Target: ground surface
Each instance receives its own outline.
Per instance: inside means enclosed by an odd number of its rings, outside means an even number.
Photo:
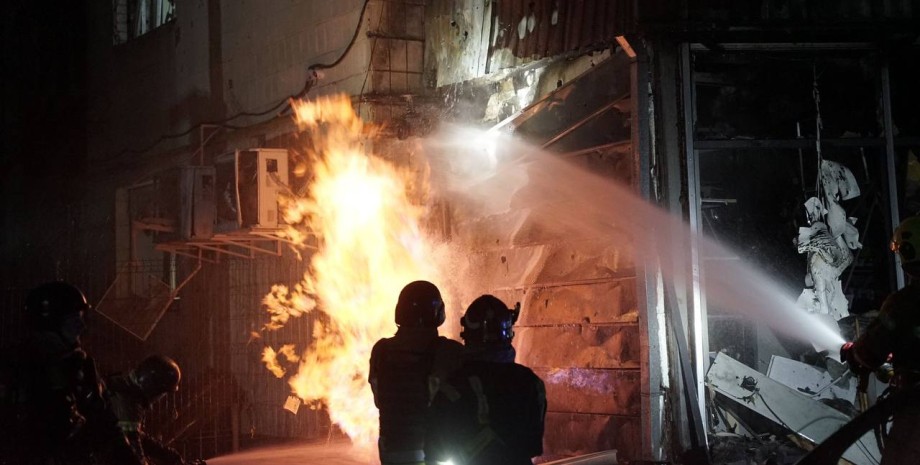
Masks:
[[[336,465],[364,465],[376,463],[376,457],[370,454],[355,450],[347,440],[334,440],[329,442],[294,445],[274,446],[213,458],[207,460],[208,465],[302,465],[313,464]]]

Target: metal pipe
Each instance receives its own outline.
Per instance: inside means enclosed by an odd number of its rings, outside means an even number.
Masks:
[[[613,465],[617,464],[617,450],[608,450],[606,451],[599,452],[573,457],[567,458],[545,463],[544,465],[602,465],[609,464]]]
[[[169,287],[171,291],[175,292],[176,288],[177,262],[177,257],[176,253],[172,252],[170,253],[169,276]]]
[[[608,111],[629,97],[629,94],[619,96],[607,104],[585,117],[575,123],[562,132],[558,134],[542,145],[541,148],[545,149],[552,145],[590,121]]]
[[[887,57],[880,70],[880,76],[882,91],[882,98],[886,152],[887,184],[889,198],[890,218],[890,231],[894,231],[900,221],[900,217],[897,193],[897,183],[895,161],[893,120],[891,109],[891,103],[889,69]],[[895,265],[895,278],[897,290],[905,286],[905,280],[901,264],[900,257],[894,254]]]
[[[686,329],[693,334],[692,358],[695,371],[695,391],[703,418],[707,418],[706,412],[704,376],[708,367],[708,330],[705,304],[704,279],[698,240],[698,236],[702,233],[700,214],[701,209],[699,161],[694,145],[695,139],[695,98],[693,90],[691,55],[689,44],[684,44],[681,56],[682,96],[684,117],[685,145],[687,160],[687,188],[689,221],[691,232],[691,243],[690,248],[692,291],[692,308],[687,310],[692,312]],[[703,440],[708,432],[708,423],[703,422]]]
[[[640,335],[640,350],[641,448],[640,457],[660,461],[663,452],[664,406],[665,379],[667,371],[663,362],[663,352],[667,346],[659,311],[658,300],[658,282],[660,274],[656,266],[641,263],[637,264],[636,277],[637,296],[645,296],[637,298],[638,320]],[[635,178],[640,196],[650,202],[660,201],[655,164],[657,160],[655,138],[655,98],[649,72],[651,58],[645,40],[640,38],[630,39],[635,46],[630,56],[635,58],[630,62],[630,146],[633,156]]]
[[[619,149],[632,146],[632,141],[628,140],[627,140],[604,144],[588,148],[560,154],[560,156],[567,158],[590,154],[601,153],[615,149]],[[628,154],[628,152],[623,152],[623,154]]]
[[[366,36],[370,38],[390,39],[395,40],[400,40],[420,42],[425,42],[425,38],[399,34],[393,34],[385,32],[375,31],[367,31]]]
[[[190,282],[193,277],[201,270],[202,266],[202,260],[200,259],[198,260],[196,268],[173,290],[173,299],[183,287]]]

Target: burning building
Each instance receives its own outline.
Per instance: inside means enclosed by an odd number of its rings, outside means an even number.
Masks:
[[[85,286],[98,313],[86,342],[106,371],[124,370],[149,352],[168,353],[181,363],[188,382],[150,419],[151,427],[189,454],[209,457],[279,440],[348,436],[355,444],[374,444],[376,418],[365,377],[371,342],[393,332],[392,309],[401,285],[418,278],[437,282],[448,301],[448,322],[441,331],[456,337],[459,315],[474,297],[487,292],[523,306],[515,341],[519,358],[546,382],[549,405],[543,462],[613,449],[620,461],[682,461],[703,450],[716,454],[719,434],[756,442],[766,430],[817,443],[852,415],[849,411],[808,437],[766,398],[811,409],[853,395],[821,357],[860,330],[884,296],[905,283],[885,244],[898,220],[917,213],[918,59],[918,4],[909,0],[876,3],[854,0],[819,6],[805,2],[443,1],[400,0],[259,2],[123,0],[86,7],[86,171],[77,197],[63,208],[71,222],[51,224],[41,212],[29,217],[27,231],[59,228],[67,243],[45,236],[42,245],[68,260],[34,263],[22,276],[9,275],[7,328],[18,324],[13,309],[42,273]],[[11,264],[21,265],[25,233],[7,244]],[[842,177],[858,188],[846,190],[828,180]]]

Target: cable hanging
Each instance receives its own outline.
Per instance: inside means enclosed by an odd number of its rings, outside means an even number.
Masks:
[[[821,167],[822,163],[821,140],[821,132],[823,125],[820,106],[820,94],[818,81],[817,64],[813,62],[813,98],[815,105],[815,112],[816,116],[815,125],[815,146],[817,158],[817,172],[815,186],[815,195],[821,200],[822,206],[824,202],[821,198]]]
[[[139,154],[148,152],[164,141],[183,137],[188,135],[203,126],[212,126],[227,129],[239,130],[258,125],[265,121],[261,121],[247,125],[233,125],[228,123],[233,120],[243,117],[261,117],[275,112],[279,115],[285,111],[292,101],[303,97],[309,92],[319,79],[317,70],[333,68],[342,62],[357,41],[370,0],[365,0],[360,12],[359,18],[352,37],[346,47],[337,59],[330,63],[316,63],[307,67],[307,75],[303,86],[299,91],[284,98],[266,110],[255,112],[244,111],[216,121],[202,121],[192,125],[186,130],[181,132],[164,134],[150,144],[141,149],[126,148],[117,153],[113,158],[118,158],[128,153]]]

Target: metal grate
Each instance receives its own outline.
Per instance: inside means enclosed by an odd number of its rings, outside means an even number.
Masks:
[[[128,332],[142,340],[146,340],[173,301],[173,291],[168,284],[149,271],[149,266],[144,261],[125,264],[117,274],[115,279],[96,307],[97,311]]]
[[[274,283],[293,284],[302,276],[305,264],[297,260],[292,252],[285,250],[282,256],[224,260],[218,263],[205,263],[162,314],[145,339],[141,340],[113,321],[110,303],[114,290],[94,305],[104,317],[94,311],[89,314],[87,331],[83,337],[85,350],[95,358],[100,373],[105,376],[129,370],[149,354],[162,354],[174,358],[182,368],[183,378],[178,392],[156,403],[147,416],[146,431],[170,444],[189,458],[208,458],[261,444],[292,440],[326,439],[333,430],[325,410],[302,407],[296,415],[282,408],[291,391],[286,381],[274,377],[260,362],[263,345],[297,342],[301,348],[310,342],[313,322],[311,314],[292,320],[285,328],[274,332],[259,332],[268,318],[261,306],[261,300]],[[23,333],[20,308],[28,288],[5,288],[2,304],[5,308],[0,318],[0,346],[15,344]],[[161,291],[171,279],[168,259],[132,264],[131,270],[135,275],[158,281],[153,287]],[[199,265],[196,260],[178,257],[174,273],[179,282],[194,273]],[[97,276],[89,270],[75,282],[119,281],[127,276]],[[258,332],[260,337],[253,339],[252,332]]]
[[[310,315],[297,319],[278,332],[264,333],[259,331],[268,318],[261,308],[261,300],[274,283],[292,284],[301,278],[305,265],[286,252],[282,258],[233,259],[206,265],[181,293],[179,303],[169,311],[149,340],[153,345],[168,346],[158,333],[167,332],[175,347],[177,360],[188,375],[178,393],[166,402],[161,402],[148,418],[148,429],[168,440],[189,458],[219,455],[260,443],[294,439],[314,439],[328,436],[330,429],[326,412],[302,408],[296,415],[283,409],[284,402],[290,394],[290,388],[284,380],[275,378],[261,363],[261,351],[265,344],[296,341],[302,346],[309,342],[313,324]]]

